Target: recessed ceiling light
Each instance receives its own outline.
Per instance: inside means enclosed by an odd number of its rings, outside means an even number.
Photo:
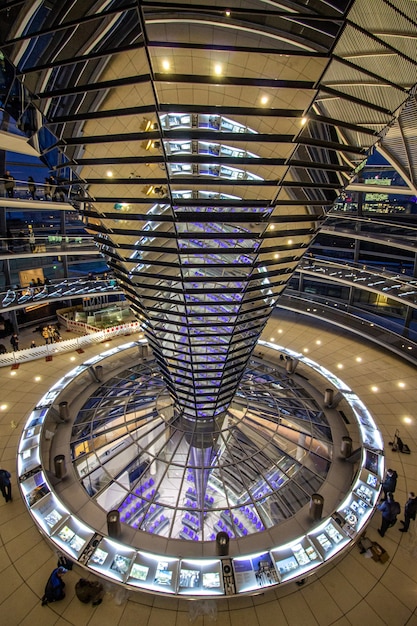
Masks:
[[[214,73],[217,75],[221,75],[222,73],[222,65],[220,64],[216,64],[214,68]]]
[[[278,331],[279,334],[282,334],[283,332],[282,328],[281,330],[280,328]]]
[[[339,363],[337,365],[338,370],[339,369],[343,369],[343,364]]]
[[[15,371],[11,371],[10,374],[11,376],[15,376],[17,372]]]
[[[321,343],[321,340],[316,340],[316,344],[319,345],[321,345],[322,341]]]
[[[166,71],[170,70],[170,62],[166,59],[165,58],[162,62],[162,68]]]
[[[261,100],[261,104],[263,105],[267,104],[269,100],[268,96],[262,96]]]
[[[279,259],[280,257],[280,256],[277,252],[274,256],[275,259]]]
[[[1,405],[0,406],[0,410],[2,411],[6,410],[8,405],[7,404],[3,404]]]
[[[276,341],[275,340],[273,337],[269,340],[272,342]]]
[[[75,357],[73,356],[71,357],[70,358],[71,361],[75,361]]]
[[[412,422],[412,418],[411,418],[407,416],[403,418],[403,422],[407,424],[411,424]]]
[[[308,348],[304,348],[303,351],[304,353],[308,353],[309,351],[309,349]]]
[[[287,245],[292,245],[293,241],[292,239],[289,239],[287,243],[289,244]]]
[[[360,357],[356,357],[356,362],[361,363],[362,362],[362,358]]]
[[[378,392],[379,390],[380,389],[376,386],[372,386],[371,389],[373,392]]]
[[[36,376],[34,380],[37,382],[38,382],[42,379],[41,378],[40,376]]]
[[[307,122],[307,118],[305,117],[304,116],[301,120],[301,126],[304,126]]]
[[[231,14],[231,11],[230,10],[226,10],[225,13],[225,14],[228,18]]]
[[[110,170],[109,169],[106,173],[106,176],[110,178],[113,177],[113,172]]]
[[[400,388],[405,388],[405,383],[403,382],[399,382],[398,385]]]

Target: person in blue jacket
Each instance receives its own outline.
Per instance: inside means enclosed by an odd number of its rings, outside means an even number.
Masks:
[[[57,601],[61,600],[65,598],[65,583],[62,577],[68,570],[61,565],[53,570],[46,584],[45,589],[44,595],[42,598],[42,606],[44,606],[48,603]]]
[[[381,537],[384,537],[386,531],[389,527],[394,525],[397,519],[397,515],[401,512],[401,508],[398,502],[395,501],[393,494],[388,492],[387,495],[387,499],[377,506],[382,515],[381,528],[377,530]]]

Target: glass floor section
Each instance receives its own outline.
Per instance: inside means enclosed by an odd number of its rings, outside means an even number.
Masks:
[[[243,537],[269,528],[293,516],[306,505],[325,480],[333,453],[331,430],[322,409],[308,393],[282,370],[251,360],[234,399],[225,415],[213,421],[200,420],[190,425],[176,409],[154,361],[149,360],[124,370],[100,386],[79,411],[72,428],[71,450],[74,467],[85,490],[104,511],[119,510],[121,522],[149,533],[192,541],[212,541],[221,530],[232,538]]]

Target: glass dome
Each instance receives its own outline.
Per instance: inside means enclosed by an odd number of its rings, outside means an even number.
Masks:
[[[81,483],[90,496],[106,511],[119,509],[121,521],[137,529],[166,537],[197,541],[212,541],[219,531],[226,532],[230,538],[239,538],[270,528],[291,517],[309,502],[311,495],[319,490],[329,470],[333,449],[331,431],[323,411],[306,390],[285,374],[285,370],[251,360],[229,409],[221,418],[189,421],[175,406],[153,359],[123,370],[101,385],[82,407],[74,421],[71,440],[73,462]]]

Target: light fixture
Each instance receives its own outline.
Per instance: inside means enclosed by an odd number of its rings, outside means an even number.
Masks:
[[[287,243],[289,244],[287,245],[292,245],[293,241],[292,239],[289,239]]]
[[[411,418],[407,416],[408,417],[404,417],[403,420],[403,422],[407,424],[411,424],[412,423],[412,419]]]
[[[165,58],[162,62],[162,67],[165,71],[169,71],[170,69],[170,62],[166,59]]]
[[[70,356],[70,361],[75,361],[75,357],[73,355],[71,358]]]
[[[301,120],[301,126],[304,126],[307,122],[307,118],[305,117],[304,116]]]
[[[220,75],[222,74],[222,65],[220,64],[216,64],[214,68],[214,73],[219,76]]]
[[[109,169],[106,173],[106,176],[109,178],[113,177],[113,172],[110,170]]]
[[[361,363],[362,362],[362,358],[360,357],[356,357],[356,362]]]
[[[378,392],[379,390],[380,389],[376,386],[372,386],[371,389],[373,392]]]
[[[41,379],[41,377],[39,376],[37,376],[33,379],[37,382],[39,382]]]
[[[228,18],[229,16],[230,18],[231,12],[230,10],[226,10],[225,13],[225,14]]]
[[[268,96],[264,95],[261,99],[261,103],[262,105],[266,105],[267,104],[269,99]]]
[[[279,259],[280,257],[280,256],[277,252],[274,256],[275,259]]]
[[[343,369],[343,364],[339,363],[337,365],[338,370],[339,369]]]
[[[322,341],[321,343],[321,340],[316,340],[316,345],[321,345]]]
[[[0,406],[0,410],[2,411],[6,410],[8,405],[7,404],[3,404],[1,405]]]

